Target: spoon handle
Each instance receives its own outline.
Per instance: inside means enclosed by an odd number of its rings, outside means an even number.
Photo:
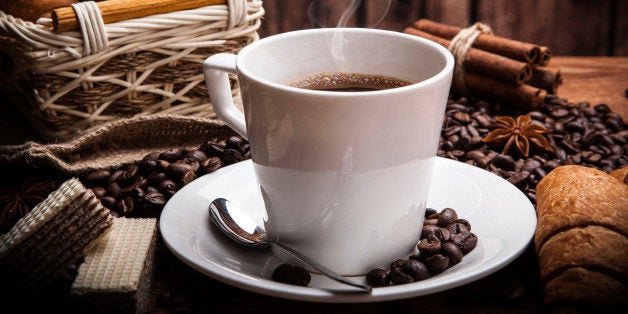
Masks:
[[[347,278],[342,276],[327,268],[315,261],[300,253],[296,251],[290,247],[280,242],[274,241],[268,241],[272,244],[281,248],[295,257],[300,260],[308,264],[322,273],[328,277],[336,281],[362,289],[365,292],[372,292],[372,286],[355,282]]]

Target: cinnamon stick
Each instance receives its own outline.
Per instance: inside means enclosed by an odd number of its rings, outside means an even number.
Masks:
[[[544,103],[544,99],[547,94],[546,90],[534,87],[527,84],[516,86],[504,82],[491,77],[469,71],[465,71],[464,78],[467,89],[474,95],[499,101],[505,103],[511,104],[527,111],[535,110],[541,107]]]
[[[537,57],[534,61],[534,65],[539,66],[546,66],[549,62],[551,55],[549,48],[545,46],[541,46],[540,48],[539,46],[540,51],[539,55]]]
[[[473,43],[473,47],[518,60],[526,62],[532,63],[539,59],[540,47],[536,45],[489,34],[480,34]],[[463,28],[436,22],[428,19],[420,19],[413,24],[415,28],[433,35],[448,39],[453,39]]]
[[[532,76],[528,84],[532,86],[544,89],[551,93],[555,94],[557,91],[559,85],[562,84],[562,75],[560,69],[555,68],[539,67],[535,67],[532,72]]]
[[[95,2],[100,10],[104,24],[131,19],[183,10],[193,9],[211,5],[226,4],[227,0],[107,0],[105,1]],[[63,32],[78,29],[79,26],[75,11],[72,7],[64,7],[56,9],[52,12],[53,28],[55,32]]]
[[[464,61],[465,69],[480,73],[500,79],[515,85],[521,85],[529,80],[532,74],[532,66],[528,63],[523,62],[475,48],[471,48],[467,51],[466,58]],[[441,37],[430,34],[412,27],[404,29],[405,33],[425,38],[433,41],[445,47],[449,47],[450,41]]]

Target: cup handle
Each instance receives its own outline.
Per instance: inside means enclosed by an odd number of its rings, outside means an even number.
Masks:
[[[228,73],[236,74],[236,55],[227,53],[220,53],[208,57],[203,63],[203,72],[209,95],[212,105],[218,117],[222,120],[244,138],[248,139],[244,114],[235,106],[232,96]]]

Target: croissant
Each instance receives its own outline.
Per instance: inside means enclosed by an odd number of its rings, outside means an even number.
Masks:
[[[537,253],[541,282],[545,304],[551,309],[567,308],[596,311],[596,310],[617,311],[628,304],[628,235],[628,184],[605,172],[582,165],[564,165],[556,168],[538,183],[536,205],[538,220],[534,238],[535,249]]]

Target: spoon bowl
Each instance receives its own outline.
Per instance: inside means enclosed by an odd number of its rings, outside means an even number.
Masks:
[[[290,247],[278,241],[267,238],[264,227],[259,225],[247,214],[234,204],[223,198],[217,198],[210,203],[209,212],[212,223],[229,238],[235,242],[242,245],[259,249],[264,249],[273,246],[279,247],[298,259],[312,267],[328,277],[336,281],[358,288],[357,291],[370,293],[372,290],[372,286],[355,282],[334,272],[308,257],[296,251]]]

